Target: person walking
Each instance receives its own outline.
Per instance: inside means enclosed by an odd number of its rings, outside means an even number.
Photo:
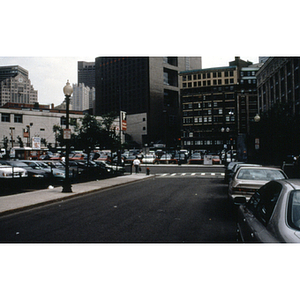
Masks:
[[[140,165],[140,161],[136,155],[135,161],[134,159],[133,164],[135,168],[135,172],[136,174],[139,173]]]

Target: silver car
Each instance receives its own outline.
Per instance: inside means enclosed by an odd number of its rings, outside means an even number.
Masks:
[[[261,187],[268,182],[272,180],[287,179],[287,176],[280,168],[267,167],[243,166],[245,167],[240,167],[234,175],[232,179],[229,184],[228,193],[228,197],[233,203],[236,197],[245,197],[247,202],[255,192]]]
[[[271,181],[262,187],[251,197],[250,201],[246,202],[246,197],[241,197],[237,198],[241,204],[238,209],[237,231],[239,238],[242,242],[268,242],[273,243],[277,242],[300,243],[300,179],[288,179],[282,180]]]

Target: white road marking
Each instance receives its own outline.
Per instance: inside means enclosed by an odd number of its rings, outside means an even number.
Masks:
[[[181,176],[185,176],[186,174],[187,173],[182,173]]]
[[[205,176],[205,173],[201,173],[202,176]]]
[[[192,173],[191,176],[195,176],[196,174],[197,173]]]
[[[177,173],[173,173],[172,175],[171,173],[171,176],[175,176],[176,174]]]

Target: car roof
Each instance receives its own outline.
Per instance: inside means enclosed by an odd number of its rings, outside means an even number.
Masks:
[[[241,169],[268,169],[277,170],[281,170],[281,171],[283,170],[278,167],[274,167],[262,166],[252,165],[254,166],[248,165],[250,166],[242,166],[238,169],[240,170]]]
[[[294,179],[290,179],[274,180],[276,181],[284,184],[287,185],[291,186],[292,188],[296,190],[300,190],[300,179],[292,178]]]

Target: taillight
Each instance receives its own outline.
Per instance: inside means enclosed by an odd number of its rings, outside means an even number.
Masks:
[[[250,193],[254,192],[252,193],[256,192],[256,189],[251,188],[247,188],[243,187],[244,188],[239,187],[235,187],[231,190],[233,190],[233,192],[252,192]]]

